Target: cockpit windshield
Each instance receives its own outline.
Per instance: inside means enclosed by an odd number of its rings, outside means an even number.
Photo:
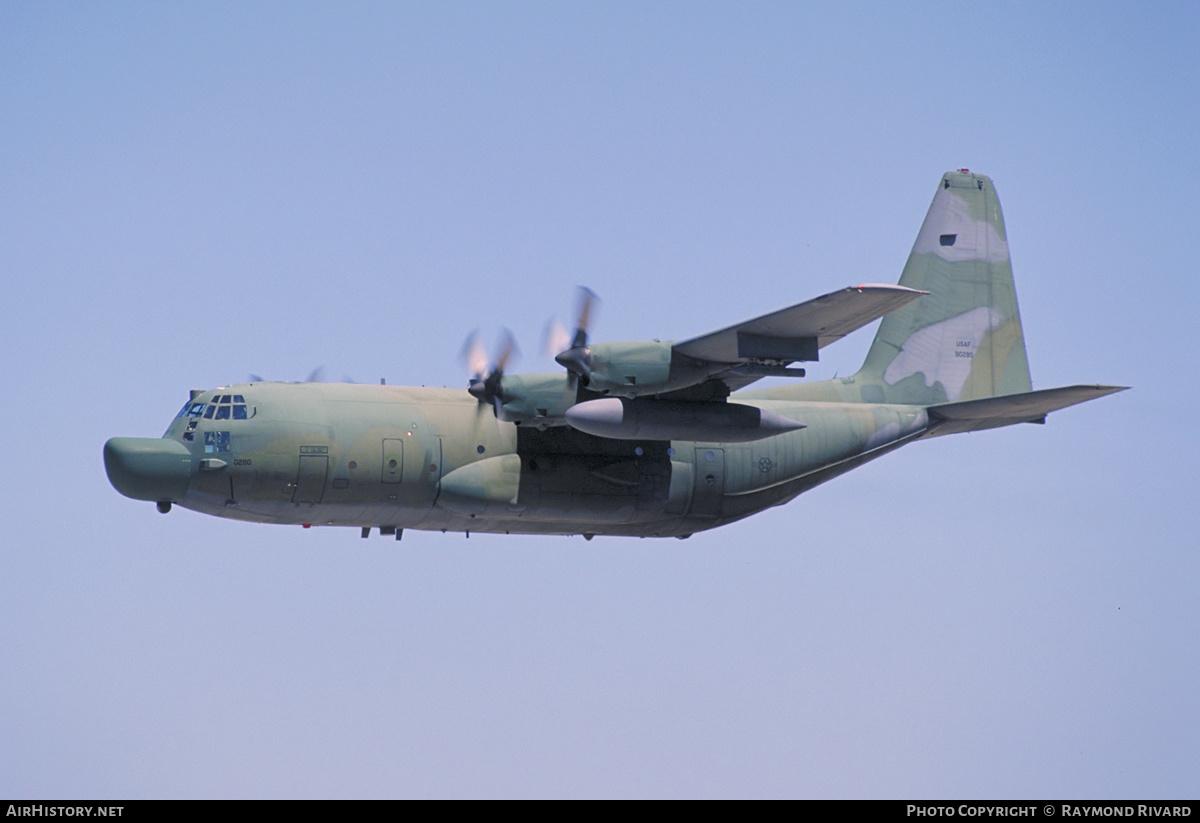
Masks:
[[[176,416],[177,419],[183,417],[223,420],[227,419],[240,420],[248,419],[247,408],[243,395],[238,394],[232,395],[213,395],[207,402],[187,402]]]

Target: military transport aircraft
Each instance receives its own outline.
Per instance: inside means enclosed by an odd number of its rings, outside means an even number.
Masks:
[[[1118,386],[1080,385],[1033,392],[1000,205],[990,179],[964,169],[943,175],[898,285],[857,285],[686,341],[594,343],[587,338],[592,294],[584,289],[574,337],[560,341],[559,373],[511,375],[504,371],[513,346],[506,344],[490,369],[478,343],[464,352],[476,374],[467,390],[345,384],[254,382],[194,392],[162,438],[112,438],[103,448],[108,477],[117,491],[168,512],[174,504],[221,517],[277,524],[355,526],[400,538],[402,530],[687,537],[786,502],[809,489],[917,439],[1043,420],[1047,413],[1124,389]],[[882,316],[864,365],[853,376],[805,383],[797,362],[816,361],[820,349]],[[765,375],[788,378],[787,385],[743,390]]]

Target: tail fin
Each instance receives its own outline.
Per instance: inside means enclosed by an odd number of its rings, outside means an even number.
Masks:
[[[990,178],[963,170],[944,174],[903,272],[900,285],[930,293],[884,317],[866,359],[854,381],[861,385],[863,401],[935,405],[1027,392],[1032,388],[1001,208]]]

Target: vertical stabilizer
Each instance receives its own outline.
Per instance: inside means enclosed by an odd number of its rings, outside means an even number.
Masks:
[[[928,295],[884,317],[865,362],[854,381],[862,387],[862,401],[928,405],[952,403],[1031,391],[1031,383],[1002,213],[992,182],[987,177],[962,170],[944,174],[900,279],[900,285],[928,292]]]

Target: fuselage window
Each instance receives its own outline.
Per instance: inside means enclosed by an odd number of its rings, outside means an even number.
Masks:
[[[230,451],[230,432],[209,431],[204,433],[204,448],[206,453],[221,453]]]

